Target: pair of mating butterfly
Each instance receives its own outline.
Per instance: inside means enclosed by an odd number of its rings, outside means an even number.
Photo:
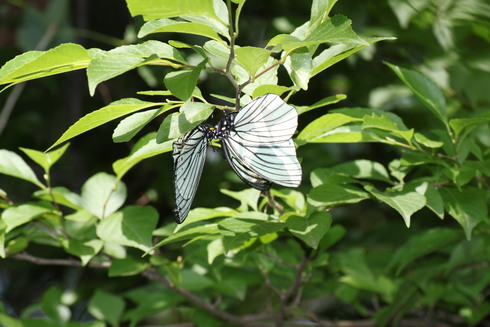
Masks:
[[[177,223],[182,223],[188,214],[198,186],[205,160],[207,147],[211,140],[217,139],[221,142],[222,153],[234,171],[244,182],[257,189],[263,191],[269,190],[272,183],[288,187],[297,187],[301,181],[301,167],[296,156],[295,145],[291,138],[297,127],[298,115],[294,107],[287,104],[278,96],[274,94],[267,94],[253,100],[237,112],[226,115],[215,127],[205,123],[200,124],[194,129],[178,138],[173,145],[175,201],[175,214]]]

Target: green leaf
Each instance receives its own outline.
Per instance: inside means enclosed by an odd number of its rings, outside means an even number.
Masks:
[[[249,208],[255,211],[259,211],[257,205],[262,191],[256,189],[250,188],[242,191],[232,191],[225,189],[219,189],[223,194],[227,195],[236,200],[240,201],[240,206],[239,211],[247,211]]]
[[[73,238],[69,240],[63,240],[62,243],[63,246],[67,252],[80,258],[83,266],[87,265],[92,258],[99,253],[103,246],[103,241],[96,239],[88,241],[83,241]]]
[[[308,83],[310,79],[311,75],[312,67],[312,59],[309,51],[305,48],[299,49],[288,56],[284,64],[284,66],[287,70],[291,79],[296,86],[304,90],[308,90]],[[304,51],[298,51],[302,49]]]
[[[164,106],[159,109],[154,109],[148,110],[143,112],[135,113],[123,119],[118,125],[114,131],[112,137],[114,142],[126,142],[130,140],[142,129],[151,121],[163,113],[174,108],[174,106]]]
[[[193,93],[198,81],[199,76],[201,72],[204,67],[205,62],[204,61],[193,69],[189,70],[183,70],[167,73],[164,78],[164,83],[167,88],[171,93],[182,101],[186,101],[190,98]]]
[[[137,67],[144,62],[144,58],[132,56],[128,56],[112,54],[109,54],[95,58],[87,68],[87,75],[89,87],[89,92],[92,97],[95,94],[95,90],[98,84],[109,79],[113,78]]]
[[[99,218],[101,219],[110,215],[120,208],[123,204],[126,198],[126,186],[114,176],[106,173],[97,173],[87,180],[82,187],[81,198],[82,196],[82,204],[83,208],[89,211]]]
[[[415,140],[426,147],[431,148],[439,148],[443,146],[445,142],[432,140],[428,138],[424,135],[419,133],[415,133],[414,136]]]
[[[288,35],[280,34],[270,40],[267,46],[278,46],[287,52],[289,52],[299,48],[326,43],[349,43],[361,45],[369,45],[369,43],[365,41],[355,34],[351,27],[351,22],[347,17],[340,15],[336,15],[326,19],[318,24],[314,24],[311,30],[309,30],[306,37],[302,40]]]
[[[328,184],[322,184],[318,186],[313,188],[308,194],[308,202],[314,206],[321,207],[332,207],[340,205],[348,204],[357,203],[369,198],[368,194],[357,187],[347,184],[334,184],[330,183]]]
[[[311,10],[311,14],[310,21],[313,22],[321,21],[327,18],[332,8],[338,0],[313,0],[312,3]]]
[[[290,88],[285,86],[270,84],[262,84],[264,85],[260,85],[255,88],[252,94],[252,98],[260,97],[260,96],[271,93],[279,95],[279,96],[286,92],[290,91]]]
[[[122,317],[125,309],[125,303],[123,299],[119,296],[114,295],[101,290],[96,290],[95,294],[93,295],[88,304],[88,310],[92,316],[99,320],[108,322],[113,326],[117,326]]]
[[[51,166],[55,164],[64,153],[70,144],[68,143],[58,149],[48,152],[43,152],[31,149],[24,148],[20,148],[26,155],[38,164],[47,172],[51,167]]]
[[[387,40],[391,40],[395,38],[389,37],[374,37],[372,38],[366,38],[363,40],[367,43],[361,45],[357,44],[335,44],[329,47],[318,55],[313,58],[311,72],[311,77],[315,76],[321,72],[342,60],[365,48],[367,46],[380,41]]]
[[[448,122],[450,126],[454,132],[456,137],[460,135],[463,130],[471,131],[473,129],[479,125],[490,121],[490,112],[487,111],[480,115],[476,117],[466,118],[458,118],[452,119]]]
[[[249,74],[252,79],[253,80],[258,70],[268,61],[271,51],[262,48],[247,46],[235,49],[236,60]]]
[[[38,179],[33,171],[25,162],[21,157],[14,152],[8,150],[0,149],[0,174],[4,174],[28,181],[34,184],[42,189],[46,188]]]
[[[1,217],[5,225],[5,228],[7,233],[17,227],[27,223],[46,213],[53,211],[53,208],[50,208],[44,204],[40,203],[27,203],[17,206],[13,206],[9,207],[2,212]]]
[[[427,77],[415,71],[403,68],[387,63],[386,63],[396,74],[414,93],[436,117],[440,120],[448,127],[448,122],[445,99],[440,88],[431,80]]]
[[[217,238],[209,243],[206,248],[207,252],[207,254],[208,264],[211,265],[217,257],[224,254],[225,252],[222,239],[221,238]]]
[[[468,186],[459,189],[453,188],[443,188],[440,190],[444,201],[446,210],[463,228],[467,239],[470,240],[473,228],[479,223],[487,218],[486,192],[483,190]]]
[[[2,326],[15,327],[26,327],[25,323],[20,321],[2,312],[0,312],[0,324],[4,325]],[[41,327],[43,326],[38,326]]]
[[[46,51],[30,51],[20,55],[4,64],[0,70],[0,84],[8,84],[11,86],[26,81],[42,77],[50,76],[87,67],[91,60],[88,51],[78,44],[67,43]]]
[[[317,250],[318,245],[322,238],[328,230],[331,224],[332,220],[331,214],[324,212],[315,213],[310,216],[304,217],[296,215],[290,216],[286,221],[286,225],[288,229],[293,235],[297,237],[303,241],[309,246]]]
[[[42,295],[42,299],[40,305],[42,310],[50,319],[52,324],[60,326],[64,326],[70,319],[71,313],[69,308],[61,302],[62,296],[63,295],[62,290],[57,287],[52,287]]]
[[[170,243],[187,240],[208,235],[214,235],[219,233],[218,225],[215,223],[209,224],[200,225],[196,227],[191,227],[183,228],[177,232],[166,238],[161,241],[156,245],[152,248],[156,248]]]
[[[245,219],[228,218],[220,222],[219,225],[220,232],[224,235],[223,244],[226,251],[232,250],[242,246],[246,241],[252,238],[256,238],[283,230],[286,225],[282,222]]]
[[[147,0],[143,1],[137,0],[126,0],[130,12],[133,17],[137,15],[142,15],[145,21],[163,18],[167,18],[183,16],[193,18],[193,16],[201,16],[218,22],[224,25],[228,25],[228,16],[226,8],[223,3],[218,3],[212,0],[199,0],[201,1],[191,0],[168,1],[164,0]]]
[[[252,82],[246,85],[242,90],[245,94],[249,95],[253,94],[254,90],[261,85],[265,85],[278,84],[278,75],[277,77],[279,67],[278,62],[276,59],[270,56],[264,66],[262,66],[264,69],[260,76],[255,78]],[[237,65],[232,65],[232,75],[234,76],[238,83],[245,83],[249,80],[248,73],[244,69]],[[241,100],[247,99],[247,97],[242,97]],[[243,105],[245,103],[240,103]]]
[[[186,102],[181,106],[180,111],[185,118],[186,122],[192,126],[196,126],[207,119],[213,112],[214,106],[206,103],[196,102],[188,101],[190,102]]]
[[[0,258],[4,259],[5,257],[6,259],[5,242],[5,238],[6,230],[5,232],[6,226],[5,222],[1,219],[0,218]],[[0,318],[0,324],[2,321],[0,316]],[[0,313],[1,315],[1,311]],[[1,218],[1,215],[0,217]]]
[[[100,221],[97,227],[97,235],[104,241],[126,246],[134,247],[147,252],[152,246],[151,240],[152,238],[152,233],[156,226],[158,221],[158,213],[153,207],[147,206],[143,207],[133,206],[126,206],[123,210],[116,212]]]
[[[111,261],[111,265],[108,271],[108,276],[111,277],[128,276],[132,276],[137,275],[149,268],[148,264],[144,262],[131,259],[116,259]]]
[[[16,237],[10,240],[7,245],[5,249],[5,253],[9,255],[15,254],[23,251],[27,248],[29,244],[29,240],[27,238],[20,236],[21,237]]]
[[[319,142],[334,131],[337,128],[353,122],[360,122],[361,119],[343,114],[337,113],[327,114],[316,119],[307,125],[298,135],[297,139],[306,142]]]
[[[416,187],[415,190],[419,193],[425,196],[426,200],[426,206],[437,215],[440,219],[444,219],[444,202],[440,194],[439,190],[434,187],[433,185],[427,182],[424,182]]]
[[[87,74],[90,94],[93,95],[97,85],[102,82],[145,64],[147,64],[155,61],[159,63],[166,62],[164,59],[170,60],[167,65],[171,65],[175,62],[186,64],[186,62],[177,49],[165,43],[157,41],[151,40],[140,44],[132,45],[126,45],[112,49],[108,52],[104,52],[95,57],[87,68]]]
[[[207,220],[219,217],[229,217],[234,216],[238,213],[236,210],[226,207],[218,207],[216,208],[195,208],[190,211],[185,221],[181,224],[175,227],[174,233],[183,229],[188,225],[192,224],[192,223],[200,221]]]
[[[399,275],[409,264],[422,257],[442,249],[455,242],[461,240],[462,235],[458,230],[446,228],[435,228],[430,230],[422,231],[411,238],[396,251],[392,258],[388,267],[390,269],[396,269],[396,274]]]
[[[138,38],[143,38],[149,34],[156,33],[168,32],[175,33],[182,33],[198,35],[213,39],[219,42],[223,42],[220,37],[213,28],[207,25],[199,23],[187,22],[183,21],[179,21],[172,19],[168,19],[164,18],[164,19],[151,20],[143,25],[140,30],[138,34]]]
[[[392,121],[389,116],[383,115],[377,115],[373,113],[364,117],[362,125],[362,129],[377,129],[391,132],[392,134],[384,138],[386,138],[389,142],[389,138],[397,136],[403,139],[410,145],[411,145],[414,133],[413,129],[409,130],[403,127],[406,126],[397,126],[396,121]]]
[[[385,203],[400,213],[403,218],[405,222],[407,227],[410,227],[410,219],[412,214],[423,208],[426,204],[426,198],[418,192],[409,190],[404,190],[396,192],[381,192],[371,185],[366,185],[365,189],[380,201]]]
[[[296,106],[299,115],[314,109],[321,108],[328,105],[337,103],[342,100],[346,99],[348,97],[344,94],[338,94],[332,96],[326,97],[310,106]]]
[[[59,204],[73,209],[78,210],[82,209],[82,201],[81,196],[77,194],[64,187],[52,187],[49,193],[48,189],[36,191],[34,194],[37,198],[47,201],[51,201],[54,199]]]
[[[133,148],[131,154],[124,158],[118,160],[113,163],[113,169],[119,181],[130,169],[143,160],[160,154],[172,151],[173,140],[168,141],[163,143],[157,143],[155,137],[155,133],[152,133],[140,139],[137,143]]]
[[[391,184],[391,181],[389,175],[385,167],[381,164],[377,162],[366,160],[357,160],[345,163],[329,168],[318,168],[313,171],[310,178],[313,186],[315,187],[330,180],[332,175],[343,174],[358,179],[367,179],[383,181]]]
[[[70,126],[54,144],[50,146],[48,150],[72,138],[108,122],[134,112],[151,107],[164,105],[164,103],[149,102],[143,101],[133,98],[127,98],[125,99],[118,100],[98,110],[92,112],[79,119],[77,122]]]

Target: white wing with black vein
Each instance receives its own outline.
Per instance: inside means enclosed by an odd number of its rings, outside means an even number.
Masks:
[[[253,100],[241,109],[236,115],[233,123],[234,129],[245,142],[267,144],[288,141],[292,136],[297,128],[298,115],[296,109],[282,100],[278,95],[272,94],[267,94]]]
[[[297,127],[298,114],[295,108],[287,104],[278,96],[274,94],[267,94],[255,99],[240,110],[232,119],[228,133],[223,133],[222,141],[224,150],[229,163],[240,178],[254,187],[260,189],[250,182],[251,176],[259,180],[264,180],[287,187],[297,187],[301,182],[302,173],[300,164],[297,159],[295,145],[291,138]],[[247,176],[246,171],[251,172]]]
[[[204,127],[198,126],[198,127],[183,135],[176,140],[173,145],[174,174],[175,207],[174,211],[177,223],[182,223],[189,213],[201,176],[205,160],[208,141],[206,137],[206,132]]]
[[[250,171],[257,180],[264,180],[287,187],[297,187],[301,183],[302,175],[301,167],[297,159],[295,147],[294,143],[291,139],[283,142],[279,142],[268,144],[252,144],[240,142],[240,137],[238,133],[231,133],[229,137],[223,139],[225,152],[228,152],[227,157],[233,159],[228,161],[234,170],[242,179],[253,187],[261,189],[249,181],[249,178],[240,173],[240,168],[245,172]],[[263,190],[268,190],[270,186]]]
[[[230,146],[226,144],[222,147],[223,149],[224,155],[227,161],[230,165],[235,173],[238,175],[241,180],[248,184],[256,189],[263,191],[269,190],[271,186],[271,182],[256,173],[243,164],[243,162],[235,153]]]

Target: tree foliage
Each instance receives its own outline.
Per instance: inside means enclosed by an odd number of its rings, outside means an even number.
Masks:
[[[131,16],[142,19],[135,42],[104,49],[64,41],[48,49],[27,51],[7,61],[0,69],[0,81],[4,94],[24,82],[83,69],[86,73],[89,94],[94,95],[109,82],[137,71],[149,86],[83,115],[42,151],[26,147],[0,150],[0,172],[7,182],[0,186],[0,265],[22,261],[35,265],[74,267],[79,271],[92,271],[97,281],[85,289],[81,283],[69,289],[55,282],[42,289],[41,297],[13,310],[7,300],[0,308],[0,324],[11,326],[136,326],[145,323],[162,324],[191,321],[203,326],[304,323],[367,319],[380,326],[398,325],[410,319],[448,324],[479,324],[490,312],[490,305],[485,296],[490,284],[488,242],[489,135],[489,100],[469,80],[488,81],[490,69],[484,52],[473,53],[458,44],[468,40],[488,45],[488,6],[483,1],[473,0],[462,6],[455,0],[438,4],[420,0],[409,6],[405,1],[389,0],[383,10],[393,12],[392,22],[376,22],[392,29],[379,36],[365,36],[354,29],[340,1],[313,0],[308,19],[256,43],[247,43],[246,7],[245,0],[218,0],[152,1],[125,0]],[[235,175],[204,179],[196,200],[198,204],[181,226],[174,223],[170,212],[150,201],[154,192],[167,199],[165,192],[145,185],[145,201],[131,199],[130,173],[145,163],[154,164],[156,158],[169,157],[174,139],[225,110],[235,110],[266,92],[281,95],[298,109],[300,125],[295,141],[305,174],[300,189],[273,188],[268,197],[239,183]],[[112,163],[112,172],[98,171],[86,176],[79,190],[56,182],[62,163],[57,163],[77,145],[66,143],[117,121],[112,136],[114,143],[125,143],[130,150]],[[347,60],[358,70],[352,81],[361,90],[350,90],[339,78],[332,94],[319,91],[317,84]],[[409,62],[401,60],[405,45],[422,43],[428,55]],[[362,65],[362,61],[380,62],[385,86],[373,84],[374,71]],[[67,2],[55,0],[44,14],[46,19],[56,17]],[[204,192],[211,189],[206,180],[221,188],[218,201]],[[8,180],[31,185],[32,192],[14,188]],[[356,153],[334,160],[335,150]],[[434,34],[411,40],[431,26]],[[368,102],[349,101],[352,92],[354,98],[368,97]]]

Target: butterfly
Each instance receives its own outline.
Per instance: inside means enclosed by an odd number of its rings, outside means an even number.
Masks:
[[[258,190],[265,191],[270,189],[272,183],[288,187],[297,187],[301,183],[302,171],[296,156],[296,151],[292,136],[296,130],[298,117],[296,109],[282,100],[277,94],[267,94],[253,100],[238,111],[227,115],[214,127],[206,123],[202,123],[192,130],[178,138],[173,144],[175,207],[174,211],[177,223],[182,223],[189,213],[200,179],[206,156],[207,147],[211,140],[218,139],[221,144],[222,151],[228,163],[241,180]]]

